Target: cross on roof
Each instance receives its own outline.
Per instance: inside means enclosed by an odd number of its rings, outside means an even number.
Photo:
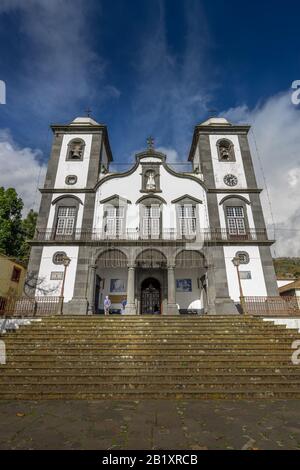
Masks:
[[[151,136],[150,135],[147,139],[148,150],[149,149],[154,149],[154,138]]]
[[[91,115],[91,110],[88,106],[87,109],[85,111],[87,115],[87,117],[90,117]]]

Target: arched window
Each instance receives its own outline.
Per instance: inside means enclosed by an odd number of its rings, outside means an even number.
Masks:
[[[227,233],[227,237],[232,238],[247,239],[251,236],[248,217],[247,210],[247,205],[250,205],[250,203],[247,199],[242,196],[238,195],[227,195],[218,203],[223,206],[226,224]]]
[[[157,196],[149,197],[144,196],[137,201],[139,205],[140,219],[140,235],[142,238],[159,239],[161,235],[162,227],[162,206],[165,202],[163,199]]]
[[[218,155],[219,161],[228,162],[236,161],[235,160],[234,144],[229,140],[227,139],[220,139],[217,143]]]
[[[78,138],[71,140],[68,145],[67,156],[67,160],[76,161],[82,161],[84,152],[85,142],[81,139]]]
[[[83,203],[81,201],[77,196],[71,195],[67,195],[63,196],[60,196],[53,201],[52,200],[52,205],[55,205],[55,212],[53,230],[53,234],[55,239],[72,239],[75,233],[76,224],[79,205]]]

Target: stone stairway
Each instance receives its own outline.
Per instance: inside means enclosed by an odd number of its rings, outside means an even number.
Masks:
[[[183,399],[300,398],[300,367],[291,363],[291,343],[300,337],[299,333],[260,319],[243,316],[167,317],[150,316],[116,317],[49,317],[1,337],[6,342],[7,364],[0,366],[0,399],[120,399],[167,398]]]

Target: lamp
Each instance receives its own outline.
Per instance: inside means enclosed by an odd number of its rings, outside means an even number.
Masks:
[[[239,269],[240,262],[240,258],[237,256],[235,256],[232,260],[233,265],[236,267],[237,274],[238,278],[239,289],[240,297],[240,302],[243,315],[244,314],[246,313],[245,306],[244,298],[241,281]]]
[[[60,313],[62,316],[63,312],[64,294],[64,290],[66,274],[67,269],[70,264],[71,260],[67,255],[64,255],[62,261],[62,263],[64,267],[63,278],[60,295]]]

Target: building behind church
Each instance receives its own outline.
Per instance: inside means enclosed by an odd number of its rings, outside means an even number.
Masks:
[[[146,149],[135,156],[135,161],[129,170],[121,173],[109,170],[113,160],[107,128],[90,117],[81,117],[66,125],[51,125],[54,136],[45,183],[43,188],[36,235],[33,241],[29,269],[44,286],[44,292],[49,286],[49,295],[60,296],[64,273],[64,259],[69,257],[70,263],[65,272],[63,313],[75,314],[102,313],[105,296],[111,297],[112,309],[119,310],[122,302],[126,301],[125,314],[174,314],[185,313],[236,314],[240,293],[237,273],[231,259],[238,256],[242,288],[245,296],[274,296],[278,294],[270,247],[273,241],[268,239],[260,198],[260,190],[257,185],[247,136],[250,127],[246,125],[233,125],[223,118],[212,118],[195,127],[188,160],[191,167],[190,172],[176,172],[168,163],[167,156],[156,150],[150,138]]]

